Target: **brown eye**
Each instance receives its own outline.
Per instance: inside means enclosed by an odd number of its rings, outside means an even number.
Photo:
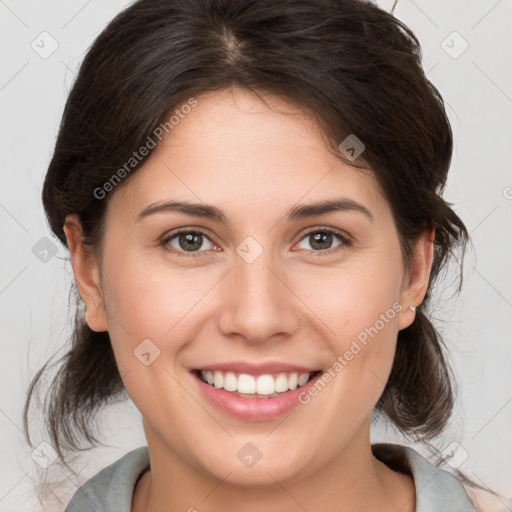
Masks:
[[[172,248],[172,251],[184,256],[184,253],[200,253],[198,255],[208,249],[208,247],[204,248],[205,243],[214,246],[210,239],[206,235],[206,234],[200,231],[187,230],[184,230],[173,233],[165,238],[162,243],[166,248]],[[196,256],[196,254],[191,254],[191,256]],[[200,250],[202,248],[205,250]]]
[[[342,249],[351,245],[351,243],[347,236],[340,232],[329,229],[317,229],[307,232],[301,241],[306,239],[314,253],[324,251],[334,252],[339,249]],[[340,242],[333,247],[333,242],[334,244],[337,238]],[[310,249],[307,247],[299,247],[303,249]]]

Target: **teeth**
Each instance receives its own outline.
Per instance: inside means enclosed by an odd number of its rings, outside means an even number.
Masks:
[[[288,391],[288,380],[285,374],[281,373],[281,375],[280,373],[275,381],[275,391],[278,392],[283,392]]]
[[[237,391],[241,393],[248,394],[254,394],[256,391],[256,382],[253,376],[246,374],[240,374],[238,378],[238,387]]]
[[[257,394],[267,395],[271,394],[275,392],[275,383],[274,378],[270,375],[262,375],[258,377],[256,384],[256,390]]]
[[[223,386],[226,391],[236,391],[238,386],[238,382],[237,378],[235,374],[231,372],[227,372],[224,377],[224,386]]]
[[[234,372],[206,371],[200,371],[201,378],[209,384],[218,389],[224,389],[231,392],[237,392],[242,395],[251,396],[267,397],[271,395],[276,396],[276,393],[282,393],[304,385],[309,381],[311,374],[294,372],[288,374],[282,373],[273,375],[269,374],[260,375],[256,377],[249,374],[240,374],[236,375]]]
[[[307,382],[309,378],[309,374],[308,373],[304,373],[300,375],[298,379],[298,386],[302,386],[307,383]]]
[[[220,372],[216,371],[215,373],[214,371],[214,386],[217,388],[223,388],[224,380],[223,374]]]

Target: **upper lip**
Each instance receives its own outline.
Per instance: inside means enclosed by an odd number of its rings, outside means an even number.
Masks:
[[[314,368],[280,362],[269,362],[260,364],[238,361],[234,361],[232,362],[225,362],[195,367],[194,370],[213,371],[221,371],[225,372],[229,371],[237,373],[245,373],[254,375],[258,375],[274,373],[297,372],[300,373],[312,373],[320,370],[318,368]]]

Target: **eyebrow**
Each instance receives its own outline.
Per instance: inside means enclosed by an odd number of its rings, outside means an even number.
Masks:
[[[228,224],[228,220],[226,214],[221,210],[215,206],[198,203],[194,203],[177,201],[163,202],[152,203],[142,210],[136,218],[136,222],[156,213],[174,212],[178,212],[194,216],[200,218],[210,219],[224,224]],[[322,215],[333,212],[344,211],[358,212],[363,214],[369,218],[373,223],[375,220],[368,208],[357,202],[346,198],[335,199],[309,204],[300,205],[293,208],[286,212],[287,220],[292,221]]]

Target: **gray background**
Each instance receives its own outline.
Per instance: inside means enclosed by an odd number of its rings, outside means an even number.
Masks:
[[[439,288],[438,324],[446,337],[460,391],[452,424],[438,444],[445,452],[454,451],[453,466],[508,497],[512,496],[512,440],[509,434],[512,417],[512,386],[510,330],[512,307],[511,267],[512,255],[511,216],[512,205],[511,142],[512,79],[511,0],[445,1],[399,0],[394,14],[412,28],[423,46],[425,71],[444,97],[454,133],[455,149],[451,174],[445,195],[470,230],[474,246],[466,256],[464,289],[458,299],[450,298],[450,287]],[[43,471],[22,436],[22,409],[29,380],[52,354],[62,355],[69,331],[68,290],[72,277],[66,251],[53,238],[46,225],[40,199],[43,178],[50,159],[65,100],[83,55],[100,30],[128,2],[91,0],[44,1],[0,0],[1,46],[0,99],[2,112],[0,123],[2,145],[0,199],[1,272],[0,277],[1,337],[0,454],[0,512],[40,510],[34,488]],[[104,446],[82,455],[75,465],[79,477],[64,473],[55,463],[49,466],[46,477],[63,480],[65,490],[55,492],[64,505],[79,484],[133,448],[146,444],[138,411],[130,402],[110,408],[101,415]],[[373,440],[402,441],[391,433],[375,429]],[[36,446],[49,440],[37,424],[31,432]],[[487,510],[512,510],[512,502],[501,501]],[[63,510],[56,496],[52,510]],[[387,0],[378,3],[388,10],[393,2]],[[41,419],[33,414],[35,424]]]

